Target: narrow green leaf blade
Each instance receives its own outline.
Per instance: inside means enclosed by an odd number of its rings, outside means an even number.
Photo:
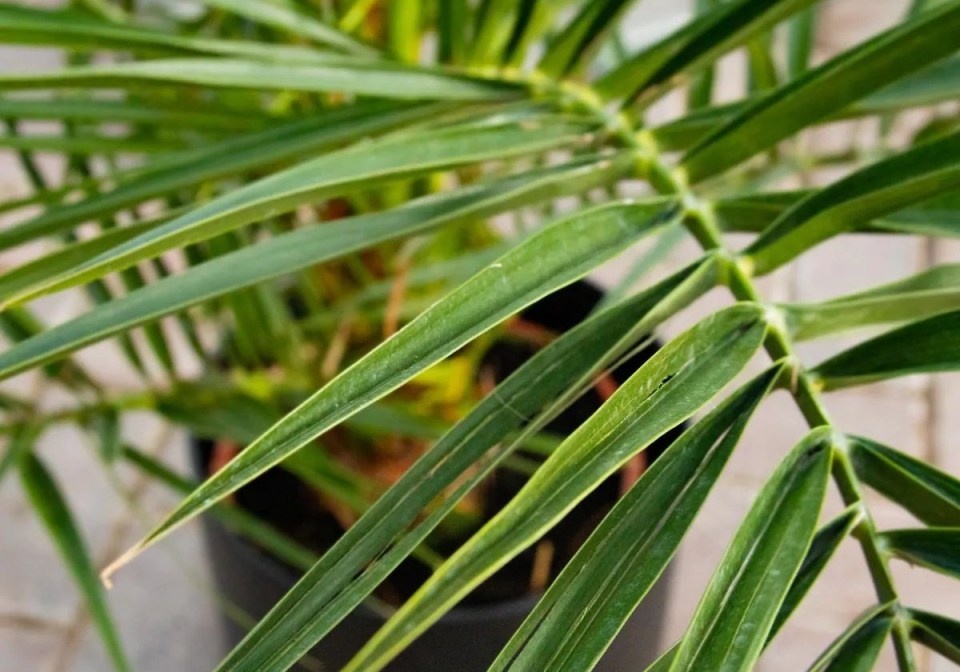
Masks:
[[[514,99],[525,93],[523,87],[508,82],[448,73],[423,67],[406,66],[333,56],[328,63],[280,63],[238,58],[205,58],[195,57],[148,60],[72,67],[50,72],[23,74],[7,74],[0,76],[0,90],[20,90],[62,88],[133,88],[148,85],[159,86],[177,85],[274,91],[336,92],[383,98],[421,100],[490,101]]]
[[[636,55],[600,79],[595,86],[598,93],[604,98],[621,98],[630,100],[640,95],[642,99],[653,98],[661,87],[667,86],[679,76],[706,64],[768,29],[780,21],[810,4],[814,0],[742,0],[722,4],[718,8],[699,17],[658,43]]]
[[[138,223],[120,228],[111,229],[96,237],[66,245],[46,255],[20,265],[0,274],[0,303],[49,278],[69,271],[85,261],[141,234],[162,223],[165,219],[157,219]]]
[[[911,637],[916,641],[939,653],[956,664],[960,665],[960,622],[944,616],[918,610],[911,609],[909,613],[911,625]]]
[[[841,543],[863,518],[862,512],[856,508],[848,509],[818,530],[811,543],[810,548],[780,607],[768,638],[768,643],[787,621],[801,602]]]
[[[863,437],[850,436],[850,456],[857,475],[862,481],[890,499],[898,503],[922,521],[930,525],[949,526],[960,526],[960,481],[920,460]]]
[[[750,382],[688,430],[657,459],[589,537],[498,656],[490,671],[591,670],[650,587],[665,569],[740,438],[751,415],[783,371],[777,365]]]
[[[429,231],[443,225],[474,217],[486,216],[511,208],[589,189],[601,180],[624,169],[626,162],[615,159],[598,163],[589,161],[583,166],[560,167],[416,200],[396,209],[344,219],[279,235],[262,242],[216,258],[160,280],[55,327],[42,332],[0,354],[0,379],[59,358],[86,345],[197,303],[383,242]]]
[[[0,485],[4,478],[9,471],[17,466],[22,458],[32,450],[42,431],[41,427],[33,424],[26,424],[12,432],[7,439],[3,454],[0,458]]]
[[[826,239],[857,228],[869,221],[960,188],[960,132],[922,145],[866,167],[802,200],[771,224],[745,252],[757,273],[769,272]]]
[[[815,304],[780,304],[788,330],[796,341],[822,337],[848,330],[879,324],[885,324],[908,321],[960,308],[960,264],[945,264],[898,281],[877,287],[870,290]]]
[[[362,186],[367,189],[376,184],[403,176],[411,176],[486,160],[539,152],[571,145],[582,141],[589,129],[583,125],[545,121],[448,128],[432,133],[406,134],[326,154],[276,173],[216,198],[169,222],[129,241],[24,295],[14,298],[15,302],[25,301],[42,294],[80,284],[160,254],[164,251],[207,239],[258,220],[322,198],[345,193]]]
[[[570,389],[576,390],[596,372],[629,348],[669,315],[716,284],[718,264],[708,259],[667,278],[645,292],[592,316],[542,349],[504,381],[422,457],[340,539],[220,666],[225,670],[259,670],[269,663],[279,668],[296,660],[368,595],[455,505],[517,444],[504,439],[549,404],[555,405]],[[443,500],[443,504],[410,531],[410,527],[432,501],[466,477],[466,481]],[[489,450],[499,443],[500,450]]]
[[[739,373],[760,346],[766,330],[760,307],[744,303],[714,314],[666,345],[646,363],[585,423],[562,443],[530,479],[517,496],[439,568],[352,660],[345,670],[375,671],[382,668],[403,646],[432,624],[476,585],[533,542],[601,482],[652,441],[693,414]]]
[[[309,38],[319,43],[341,49],[346,52],[371,57],[377,56],[377,51],[373,48],[297,9],[293,3],[280,3],[267,0],[201,0],[204,4],[219,8],[259,23],[297,35]]]
[[[954,578],[960,578],[960,527],[956,528],[943,528],[909,529],[885,531],[880,536],[880,542],[884,550],[896,557],[913,565],[918,565],[945,574]]]
[[[960,325],[960,309],[914,322],[876,337],[840,353],[815,367],[811,372],[825,390],[864,384],[905,375],[951,371],[960,369],[960,339],[956,338]]]
[[[889,605],[881,605],[866,612],[856,619],[818,658],[810,668],[810,672],[871,672],[878,658],[885,640],[894,624]]]
[[[789,84],[776,90],[750,106],[734,119],[717,130],[688,152],[682,161],[691,182],[697,182],[723,171],[760,152],[797,131],[846,107],[873,92],[950,55],[958,49],[955,37],[960,31],[960,3],[952,0],[938,8],[922,14],[838,56]]]
[[[711,580],[670,668],[671,672],[702,670],[750,670],[764,646],[778,609],[801,565],[810,545],[828,482],[833,437],[829,431],[819,429],[812,432],[794,448],[762,489]]]
[[[609,31],[616,27],[617,18],[631,5],[631,0],[591,0],[583,3],[579,13],[560,31],[548,43],[538,66],[539,71],[551,77],[561,78],[580,67]]]
[[[103,589],[97,578],[95,569],[66,503],[50,473],[37,456],[28,452],[19,462],[21,480],[31,504],[48,531],[83,596],[92,619],[115,669],[125,671],[132,670],[124,653],[108,609]]]
[[[126,122],[144,125],[156,125],[175,124],[179,127],[233,132],[239,130],[260,129],[271,120],[266,113],[258,114],[256,110],[233,111],[197,105],[197,109],[185,109],[158,102],[142,102],[134,98],[119,100],[108,99],[102,100],[75,99],[66,97],[31,99],[0,98],[0,119],[67,120],[101,123],[112,122]]]

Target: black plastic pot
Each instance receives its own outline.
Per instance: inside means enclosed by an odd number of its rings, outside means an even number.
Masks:
[[[479,672],[486,669],[538,600],[537,594],[517,598],[456,607],[416,640],[386,668],[390,672],[432,672],[436,671]],[[295,572],[226,530],[221,524],[207,515],[202,522],[216,582],[224,598],[258,620],[292,587],[298,577]],[[595,669],[606,672],[642,669],[656,658],[666,610],[669,578],[669,570],[646,596]],[[335,627],[312,651],[310,656],[321,663],[324,670],[339,670],[385,622],[383,616],[362,605]],[[600,290],[582,281],[555,293],[524,311],[523,318],[557,332],[568,330],[584,319],[603,295]],[[553,531],[554,539],[569,546],[569,552],[559,554],[558,564],[566,562],[590,530],[583,529],[585,520],[591,528],[615,501],[619,490],[619,478],[614,476],[578,505]],[[586,395],[550,425],[550,431],[568,433],[585,420],[601,402]],[[493,365],[505,377],[529,355],[509,348],[493,352]],[[655,346],[626,361],[612,375],[620,382],[630,375],[655,351]],[[193,445],[193,459],[199,473],[205,476],[211,444],[197,440]],[[226,643],[231,649],[242,638],[246,631],[230,620],[224,620]],[[672,439],[673,433],[647,450],[654,460]],[[290,483],[280,483],[279,488],[289,487]],[[523,556],[513,563],[523,563]]]

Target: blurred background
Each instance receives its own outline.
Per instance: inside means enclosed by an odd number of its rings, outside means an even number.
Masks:
[[[6,479],[0,490],[0,670],[59,672],[108,669],[107,662],[69,577],[14,479]],[[218,610],[197,526],[192,524],[122,571],[108,597],[135,669],[146,672],[210,670],[222,656]],[[704,586],[761,484],[790,445],[804,432],[803,422],[787,396],[777,395],[766,401],[683,545],[675,565],[665,647],[683,632]],[[826,400],[835,420],[845,431],[863,434],[933,463],[954,474],[960,473],[960,375],[903,379],[831,394]],[[101,566],[135,541],[175,503],[170,494],[120,465],[113,480],[100,467],[92,445],[66,427],[47,432],[39,448],[64,490],[86,540]],[[762,281],[762,289],[771,301],[820,300],[907,276],[935,263],[960,260],[960,241],[862,235],[833,240],[808,253],[790,268]],[[757,668],[765,672],[803,669],[875,597],[857,545],[847,541]],[[906,0],[826,0],[815,50],[818,61],[896,22],[909,4]],[[913,605],[960,618],[960,584],[895,562],[896,580]],[[692,0],[641,0],[624,22],[626,43],[639,45],[669,32],[690,16]],[[170,465],[186,470],[185,438],[146,413],[127,419],[124,435]],[[853,144],[869,146],[878,129],[870,123],[846,122],[821,127],[808,136],[808,147],[843,150]],[[83,351],[79,357],[102,380],[121,389],[137,380],[112,344],[102,344]],[[54,49],[0,48],[0,72],[39,71],[59,67],[64,57]],[[30,192],[12,153],[0,151],[0,202]],[[745,64],[738,53],[723,60],[719,78],[720,97],[735,98],[744,87]],[[54,323],[84,310],[77,295],[61,294],[38,302],[40,314]],[[730,300],[717,291],[666,329],[667,336],[677,333],[705,313]],[[871,503],[880,528],[909,524],[908,514],[876,496]],[[610,287],[646,248],[640,247],[602,269],[593,279]],[[646,282],[692,258],[694,248],[680,245],[658,260]],[[804,361],[817,362],[853,338],[801,345]],[[950,663],[918,648],[923,672],[955,670]],[[902,118],[894,132],[907,134],[924,123],[923,111]],[[0,256],[0,269],[16,265],[30,249]],[[29,375],[11,381],[20,392],[30,392],[36,384]],[[654,113],[668,118],[680,101],[666,99]],[[885,652],[880,670],[895,670],[891,651]],[[816,173],[808,177],[817,183],[835,179],[838,174]],[[55,7],[57,0],[29,0],[23,4]],[[42,167],[56,174],[55,162],[47,161]],[[840,510],[836,497],[827,512]],[[56,406],[54,394],[43,401]]]

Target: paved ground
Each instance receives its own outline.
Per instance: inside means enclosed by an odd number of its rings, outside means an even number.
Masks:
[[[0,487],[0,670],[57,672],[107,670],[107,664],[69,580],[13,478]],[[218,617],[197,529],[189,527],[124,571],[109,597],[136,670],[146,672],[210,670],[220,656]],[[668,625],[671,639],[680,635],[715,564],[758,489],[784,451],[802,434],[802,424],[788,397],[775,396],[753,425],[680,552]],[[831,395],[827,403],[838,424],[848,431],[862,433],[960,473],[960,452],[955,444],[960,424],[955,408],[960,397],[960,375],[936,378],[912,378]],[[121,470],[112,481],[103,474],[87,444],[75,433],[61,429],[44,435],[40,450],[55,471],[79,520],[85,538],[101,564],[132,542],[175,501],[169,495]],[[763,282],[768,297],[777,300],[816,300],[907,275],[938,261],[960,261],[960,244],[863,235],[828,244],[806,256],[794,268]],[[873,598],[857,547],[846,544],[759,668],[771,672],[801,669]],[[889,21],[901,3],[893,0],[845,0],[828,4],[827,32],[817,48],[826,54]],[[914,604],[960,617],[960,591],[955,584],[922,571],[899,566],[895,578]],[[182,438],[144,414],[123,428],[127,436],[177,467],[185,467]],[[100,346],[84,352],[84,360],[122,386],[131,380],[112,348]],[[0,49],[0,71],[50,67],[56,60],[54,54]],[[0,155],[0,200],[25,191],[9,156]],[[882,526],[909,525],[909,519],[894,504],[875,498],[873,509]],[[42,311],[55,322],[78,310],[71,298],[45,301]],[[803,355],[812,363],[850,339],[804,347]],[[836,126],[817,135],[816,143],[827,144],[847,139],[852,128]],[[678,3],[649,0],[661,25],[669,23]],[[601,282],[615,281],[628,262],[622,260],[597,274]],[[923,657],[922,671],[944,672],[952,667],[942,659]],[[701,314],[729,300],[718,293],[701,302],[693,314]],[[673,253],[663,269],[689,258],[692,248]],[[726,69],[728,86],[735,86],[738,70],[734,62]],[[637,22],[637,31],[657,30],[657,23]],[[889,651],[880,669],[893,670]],[[25,388],[34,383],[22,377],[16,384]],[[677,331],[693,317],[670,327]],[[1,258],[4,267],[14,259]]]

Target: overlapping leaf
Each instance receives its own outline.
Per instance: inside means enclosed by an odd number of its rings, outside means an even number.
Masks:
[[[175,275],[164,278],[40,334],[0,354],[0,379],[60,357],[86,345],[199,302],[325,261],[382,242],[429,231],[447,223],[492,214],[502,210],[589,188],[608,174],[625,168],[622,161],[615,159],[598,164],[589,161],[583,166],[560,167],[422,199],[398,208],[289,232],[220,256]],[[5,276],[0,276],[1,287]]]
[[[581,4],[582,8],[565,27],[549,40],[537,69],[552,77],[563,77],[583,63],[596,48],[605,35],[616,26],[616,21],[622,12],[631,4],[630,0],[593,0]],[[546,5],[551,3],[541,2],[539,4]]]
[[[712,133],[687,153],[682,162],[692,183],[697,182],[727,169],[815,122],[843,109],[869,94],[954,53],[958,48],[954,37],[960,29],[960,3],[952,0],[936,8],[898,26],[838,56],[789,84],[774,91],[750,106],[735,118]]]
[[[311,15],[299,9],[292,3],[282,3],[269,0],[201,0],[204,4],[224,10],[258,23],[284,31],[290,34],[303,36],[319,43],[340,49],[346,52],[371,57],[378,55],[375,49],[316,19]]]
[[[586,378],[679,308],[711,287],[718,280],[715,260],[705,260],[666,279],[649,290],[597,314],[543,348],[503,382],[417,462],[368,511],[274,609],[251,634],[222,664],[221,669],[256,670],[269,663],[281,666],[296,660],[350,611],[421,541],[473,486],[518,444],[510,441],[497,450],[489,450],[556,398],[561,404],[566,391],[579,388]],[[469,472],[470,476],[452,493],[447,494],[441,505],[410,531],[404,531],[430,502]]]
[[[818,530],[811,543],[810,548],[780,607],[768,638],[772,639],[793,613],[817,579],[840,544],[863,518],[860,508],[849,508]]]
[[[261,132],[247,134],[181,153],[172,158],[154,158],[146,164],[111,176],[118,183],[112,190],[95,192],[81,200],[51,209],[39,216],[0,231],[0,249],[11,247],[46,235],[67,231],[86,221],[114,213],[123,208],[214,180],[272,166],[285,161],[301,158],[317,151],[406,124],[432,112],[430,108],[417,106],[399,106],[389,110],[377,102],[321,113],[310,117],[282,123]]]
[[[23,300],[85,282],[157,255],[167,250],[209,238],[263,218],[294,209],[298,205],[390,180],[505,156],[515,156],[571,145],[582,141],[589,130],[588,126],[548,120],[543,121],[446,128],[436,132],[405,135],[325,154],[247,185],[215,199],[153,230],[126,242],[19,298]]]
[[[666,345],[621,386],[602,408],[565,440],[536,472],[517,496],[449,559],[357,654],[346,670],[379,670],[407,643],[439,618],[473,587],[537,539],[598,484],[639,451],[700,408],[738,373],[758,348],[766,331],[761,308],[745,303],[714,314]]]
[[[71,10],[40,10],[17,5],[0,6],[0,42],[13,44],[44,45],[75,49],[112,49],[151,53],[243,56],[270,61],[281,61],[311,63],[337,62],[333,55],[316,50],[283,45],[180,35],[102,20]]]
[[[689,429],[662,455],[610,512],[576,554],[499,655],[490,670],[590,670],[667,565],[742,434],[751,415],[782,371],[776,366],[739,390],[729,399]]]
[[[740,0],[736,2],[724,3],[718,8],[689,23],[675,33],[630,59],[600,79],[595,85],[597,92],[603,97],[632,99],[646,89],[655,89],[681,74],[711,61],[810,4],[813,0]]]
[[[814,123],[851,119],[933,105],[951,101],[960,97],[960,58],[950,58],[895,82]],[[757,103],[756,97],[741,101],[715,105],[696,110],[691,113],[653,128],[653,135],[661,149],[673,151],[688,149],[740,115],[752,104]],[[813,7],[801,13],[796,19],[808,15]]]
[[[644,205],[633,203],[604,205],[563,219],[532,236],[438,302],[382,344],[339,375],[250,446],[190,496],[133,551],[137,552],[194,516],[346,418],[380,398],[502,320],[545,295],[577,279],[639,238],[671,222],[680,212],[673,202],[658,202]]]

